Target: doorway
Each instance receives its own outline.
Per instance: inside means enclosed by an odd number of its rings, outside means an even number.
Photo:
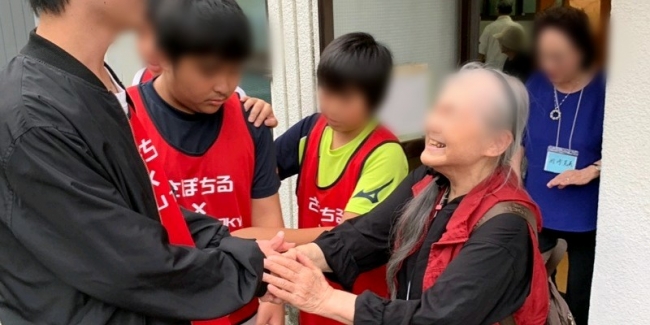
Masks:
[[[598,57],[604,62],[606,55],[607,34],[611,5],[611,0],[513,0],[513,11],[510,18],[521,25],[530,36],[532,32],[534,18],[537,13],[554,6],[571,6],[582,9],[586,12],[590,19],[599,47]],[[460,64],[478,59],[478,47],[480,35],[487,25],[498,18],[497,7],[499,0],[462,0],[460,4],[459,17],[460,28],[459,46],[459,56]]]

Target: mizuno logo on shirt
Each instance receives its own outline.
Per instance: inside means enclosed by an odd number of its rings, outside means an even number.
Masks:
[[[378,196],[381,191],[389,186],[395,180],[390,180],[390,181],[374,190],[370,191],[368,191],[362,190],[353,196],[356,198],[365,198],[369,200],[372,204],[375,204],[379,202]]]

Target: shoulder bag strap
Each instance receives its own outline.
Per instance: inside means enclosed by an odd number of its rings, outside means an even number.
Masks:
[[[524,219],[531,227],[537,236],[537,222],[535,217],[532,211],[531,211],[523,205],[511,202],[500,202],[491,208],[476,224],[473,229],[473,232],[480,227],[488,221],[497,216],[503,214],[514,214]]]
[[[522,205],[511,202],[500,202],[490,209],[476,224],[473,229],[474,231],[493,218],[499,215],[506,214],[514,214],[524,219],[530,226],[537,237],[537,222],[535,216],[529,209]],[[500,320],[499,325],[517,325],[512,314],[501,321]]]

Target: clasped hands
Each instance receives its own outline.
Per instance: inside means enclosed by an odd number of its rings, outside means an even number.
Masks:
[[[269,247],[274,247],[273,251],[267,254],[266,248],[261,247],[266,256],[264,263],[266,272],[263,276],[263,281],[268,283],[268,292],[261,298],[261,302],[271,302],[277,304],[288,303],[305,312],[316,314],[321,314],[325,303],[332,295],[334,290],[326,280],[321,270],[311,260],[292,245],[284,242],[283,234],[279,233],[276,237],[269,242]]]

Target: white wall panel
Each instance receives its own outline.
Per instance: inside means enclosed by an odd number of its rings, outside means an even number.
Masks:
[[[280,123],[274,134],[279,136],[291,126],[316,111],[315,96],[315,68],[318,58],[318,33],[317,0],[268,0],[269,20],[271,35],[272,64],[273,76],[272,88],[273,106]],[[296,177],[283,181],[280,192],[285,224],[292,227],[297,227],[297,206],[295,200]]]
[[[29,32],[35,28],[35,19],[27,0],[2,0],[0,3],[0,67],[4,66],[12,58],[17,55],[22,48],[26,45],[28,38]]]
[[[650,299],[650,248],[650,178],[647,171],[650,160],[650,147],[645,143],[650,137],[648,102],[650,104],[650,62],[647,58],[647,51],[650,46],[650,29],[646,27],[650,18],[650,1],[638,0],[612,0],[610,59],[607,89],[604,127],[603,164],[600,192],[596,257],[590,312],[590,324],[597,325],[624,324],[650,324],[650,311],[647,306]]]

